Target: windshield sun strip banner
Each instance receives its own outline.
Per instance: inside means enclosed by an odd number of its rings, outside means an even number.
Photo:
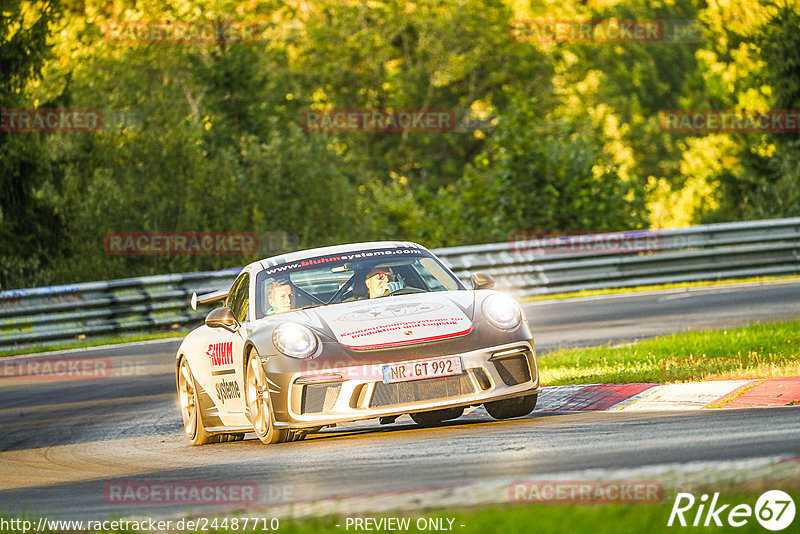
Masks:
[[[321,256],[299,260],[264,269],[258,274],[261,276],[270,276],[300,271],[328,264],[345,263],[353,261],[358,261],[407,256],[432,257],[422,250],[410,248],[390,248],[388,249],[373,249]]]

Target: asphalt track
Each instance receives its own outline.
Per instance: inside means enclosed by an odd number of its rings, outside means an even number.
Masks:
[[[366,493],[463,486],[490,480],[516,480],[543,476],[581,478],[587,473],[645,472],[658,466],[677,469],[688,464],[727,465],[766,458],[789,458],[800,454],[800,407],[660,413],[597,413],[535,412],[527,418],[501,422],[493,421],[480,409],[438,429],[418,429],[407,417],[388,427],[364,423],[310,437],[306,441],[267,447],[255,440],[191,448],[183,436],[174,393],[173,363],[177,340],[64,353],[63,358],[101,356],[111,359],[113,376],[102,380],[50,381],[16,378],[0,378],[0,513],[80,519],[105,518],[118,515],[159,517],[225,511],[225,504],[195,507],[151,504],[129,505],[109,502],[103,495],[109,483],[130,482],[178,481],[254,483],[258,488],[257,508],[280,502],[309,501]],[[541,355],[558,347],[618,342],[691,329],[734,326],[754,321],[769,321],[800,317],[800,281],[533,303],[525,306]]]

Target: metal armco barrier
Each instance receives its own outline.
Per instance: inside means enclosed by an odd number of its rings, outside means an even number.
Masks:
[[[554,238],[522,239],[504,243],[448,248],[433,251],[464,281],[470,272],[483,271],[497,279],[497,288],[519,297],[593,289],[634,287],[642,285],[776,275],[800,274],[800,217],[746,222],[703,225],[677,229],[622,232]]]
[[[82,336],[112,335],[126,332],[159,331],[168,330],[175,325],[200,324],[207,310],[192,311],[189,305],[191,292],[205,293],[230,285],[240,270],[236,268],[221,271],[153,276],[108,281],[4,291],[0,291],[0,346],[64,343]]]
[[[800,218],[705,225],[677,229],[566,236],[538,236],[524,232],[512,235],[509,242],[432,250],[467,284],[472,272],[481,271],[491,275],[497,280],[497,288],[519,297],[589,289],[630,287],[653,284],[775,275],[800,274]],[[0,346],[63,343],[80,337],[192,327],[201,323],[211,306],[202,307],[194,313],[188,304],[193,290],[200,294],[229,287],[239,270],[234,268],[221,271],[166,275],[48,287],[0,291]]]

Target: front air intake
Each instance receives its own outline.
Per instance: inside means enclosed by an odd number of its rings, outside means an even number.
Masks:
[[[325,383],[321,384],[312,384],[304,385],[302,395],[301,413],[306,414],[317,414],[329,411],[333,408],[338,397],[341,387],[341,383]]]
[[[526,382],[531,380],[531,375],[527,357],[530,351],[526,350],[522,350],[511,353],[505,352],[496,354],[490,359],[494,364],[497,371],[501,379],[505,385],[510,386]]]
[[[370,403],[370,407],[380,407],[451,398],[474,393],[474,386],[465,371],[461,375],[431,379],[392,383],[377,382]]]

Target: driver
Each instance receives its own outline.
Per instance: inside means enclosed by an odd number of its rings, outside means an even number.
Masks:
[[[401,282],[393,281],[389,281],[393,276],[389,267],[376,267],[367,272],[365,281],[370,299],[386,296],[404,287]]]
[[[278,280],[269,285],[268,295],[271,307],[267,310],[266,315],[291,311],[293,307],[294,294],[292,286],[287,280]]]

